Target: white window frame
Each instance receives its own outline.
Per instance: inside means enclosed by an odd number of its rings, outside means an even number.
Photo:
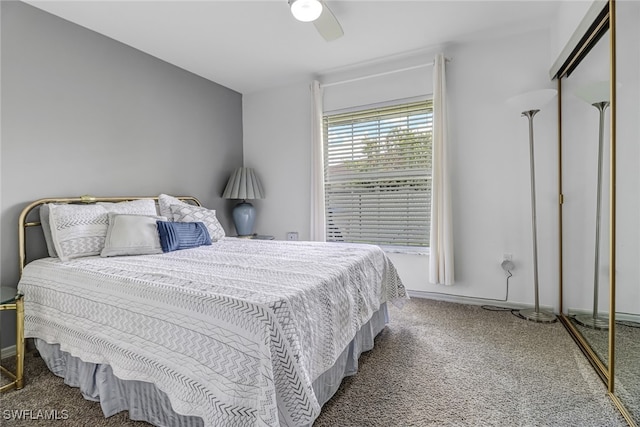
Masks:
[[[386,252],[421,254],[429,254],[429,238],[431,187],[431,145],[433,133],[433,106],[431,96],[418,97],[336,111],[331,111],[323,113],[323,137],[325,188],[326,240],[331,241],[360,242],[380,245]],[[358,119],[352,122],[351,129],[342,134],[335,130],[343,119],[363,114],[372,121],[364,119],[361,123],[376,123],[378,134],[384,138],[371,139],[373,147],[389,147],[388,139],[383,137],[392,129],[405,129],[419,125],[421,130],[427,133],[428,148],[409,151],[409,155],[395,155],[392,159],[382,155],[379,167],[373,166],[369,172],[355,172],[355,163],[363,158],[363,133],[372,130],[363,126],[358,129]],[[387,222],[375,218],[374,210],[381,211],[380,207],[372,208],[371,212],[363,211],[366,202],[350,210],[350,204],[357,205],[349,194],[349,187],[360,201],[364,196],[370,198],[369,206],[374,206],[374,198],[383,199],[387,195],[393,204],[398,201],[417,201],[416,206],[407,207],[404,220],[386,215]],[[393,195],[408,191],[409,186],[397,185],[398,192],[392,191],[393,185],[383,186],[389,190],[377,192],[365,193],[357,190],[357,184],[350,180],[363,180],[361,187],[367,187],[368,181],[382,180],[386,175],[389,179],[388,183],[398,184],[402,175],[414,181],[414,187],[423,188],[422,197],[414,199],[408,194]],[[385,119],[376,119],[376,110],[381,114],[389,113],[398,115],[400,108],[414,113],[417,103],[422,103],[427,112],[424,120],[416,121],[418,114],[410,115],[415,118],[409,122],[408,118],[401,120],[402,126],[392,126],[385,124]],[[340,226],[336,226],[335,222],[343,222],[343,229],[357,229],[363,222],[363,215],[373,223],[379,223],[361,229],[359,237],[348,236],[344,239],[336,238]],[[397,244],[390,239],[380,239],[371,236],[379,229],[386,226],[381,224],[389,224],[391,234],[402,235],[401,240]],[[397,139],[396,147],[403,153],[402,147],[408,147],[411,139]],[[340,217],[334,213],[336,209],[336,199],[344,203],[345,210]],[[416,239],[409,236],[411,229],[419,230],[423,238]],[[335,190],[336,185],[346,185],[345,191],[341,194]],[[402,169],[393,169],[394,162],[402,164]],[[406,225],[404,232],[399,221],[404,221]],[[329,132],[330,124],[334,124],[334,132]],[[334,146],[330,153],[329,139]],[[415,165],[415,159],[419,159],[419,166]],[[384,148],[378,148],[380,155]],[[343,167],[351,161],[351,166]]]

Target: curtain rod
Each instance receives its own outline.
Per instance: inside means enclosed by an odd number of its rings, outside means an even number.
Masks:
[[[340,85],[359,81],[383,76],[412,70],[426,67],[435,65],[433,60],[431,62],[388,71],[367,75],[345,80],[322,84],[320,85],[322,88]],[[451,59],[445,58],[446,63]]]

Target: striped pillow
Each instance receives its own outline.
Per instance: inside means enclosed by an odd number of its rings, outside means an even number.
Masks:
[[[211,245],[211,240],[206,226],[201,222],[179,222],[157,221],[157,225],[160,242],[163,252],[169,252],[183,249],[187,249],[197,247],[204,245]]]
[[[108,214],[105,208],[99,205],[49,204],[49,222],[52,240],[59,258],[64,262],[74,258],[99,255],[103,248],[108,226]]]

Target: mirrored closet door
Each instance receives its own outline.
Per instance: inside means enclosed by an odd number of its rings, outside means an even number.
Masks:
[[[615,312],[614,369],[613,393],[626,409],[635,424],[640,426],[640,24],[640,1],[616,1],[615,9],[616,51],[615,49],[616,88],[616,228],[615,251],[616,255],[615,270]]]
[[[562,79],[561,98],[562,120],[562,186],[563,202],[562,209],[563,271],[563,313],[589,345],[603,371],[608,371],[609,311],[609,232],[610,224],[609,187],[610,142],[609,51],[609,31],[606,31],[572,73]]]
[[[560,219],[561,223],[560,249],[561,320],[605,383],[612,399],[631,426],[640,426],[640,101],[640,2],[603,1],[595,0],[552,70],[552,75],[558,80],[559,96]]]

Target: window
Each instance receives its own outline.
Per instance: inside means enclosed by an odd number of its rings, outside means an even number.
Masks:
[[[431,100],[396,105],[324,116],[324,160],[326,223],[327,241],[365,243],[399,247],[429,247],[431,191],[432,129],[433,109]]]

